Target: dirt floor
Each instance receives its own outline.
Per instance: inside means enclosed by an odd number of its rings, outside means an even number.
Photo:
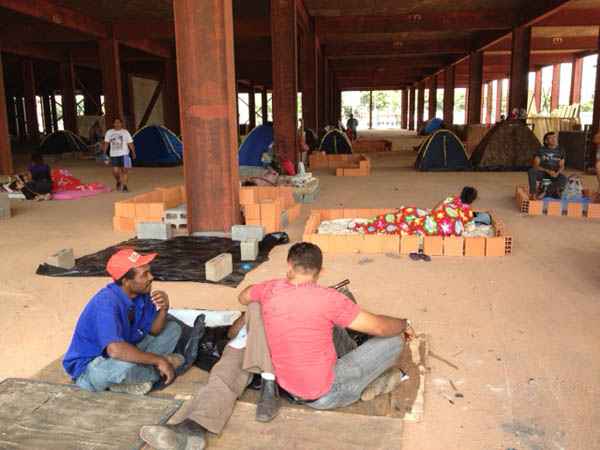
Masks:
[[[430,335],[431,372],[426,390],[424,421],[405,424],[403,449],[600,449],[600,419],[598,378],[600,361],[597,351],[600,335],[598,252],[600,245],[600,221],[547,217],[522,217],[513,200],[515,185],[527,181],[524,173],[417,173],[411,168],[415,153],[403,151],[397,157],[375,160],[372,177],[339,179],[322,173],[320,197],[314,205],[304,206],[302,219],[287,230],[294,241],[300,239],[304,220],[312,207],[395,207],[408,204],[428,207],[467,184],[476,186],[480,193],[476,208],[496,210],[514,236],[514,255],[502,258],[435,258],[429,263],[369,254],[372,263],[358,264],[363,255],[327,256],[322,282],[327,285],[350,277],[352,290],[362,306],[375,312],[410,318],[418,332]],[[109,280],[105,279],[45,278],[34,275],[37,265],[57,250],[71,246],[79,256],[93,252],[131,237],[111,231],[113,203],[128,195],[113,193],[72,202],[14,203],[13,218],[0,223],[0,305],[0,378],[30,376],[66,351],[77,316],[90,297]],[[251,273],[239,289],[190,283],[163,283],[174,306],[237,309],[236,294],[249,283],[284,274],[286,247],[275,248],[269,261]],[[135,169],[130,183],[131,195],[182,182],[182,168],[154,169]],[[93,162],[67,161],[59,163],[84,180],[111,183],[110,170]],[[378,132],[377,137],[395,136],[395,147],[406,148],[398,134]],[[586,175],[586,186],[596,188],[595,178]]]

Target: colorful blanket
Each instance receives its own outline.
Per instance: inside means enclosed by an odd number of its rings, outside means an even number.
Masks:
[[[97,182],[85,184],[73,176],[71,172],[65,169],[53,169],[51,174],[52,178],[52,198],[58,200],[67,200],[93,196],[111,191],[111,189],[102,183]]]

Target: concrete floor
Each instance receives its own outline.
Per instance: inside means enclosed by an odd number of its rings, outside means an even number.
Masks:
[[[600,361],[597,351],[600,335],[599,279],[597,265],[600,242],[600,221],[545,217],[521,217],[513,201],[515,184],[526,181],[523,173],[416,173],[411,167],[415,154],[403,152],[397,157],[376,160],[372,177],[340,179],[323,173],[321,195],[314,207],[393,207],[410,204],[428,207],[467,184],[476,186],[481,194],[476,208],[496,210],[514,237],[514,255],[503,258],[434,258],[431,264],[373,254],[371,263],[359,265],[360,255],[327,256],[322,281],[326,285],[348,277],[359,303],[371,311],[411,318],[418,332],[430,334],[431,352],[452,364],[433,358],[426,394],[424,421],[404,426],[403,449],[600,449],[600,418],[598,378]],[[128,196],[115,193],[73,202],[16,203],[12,220],[0,222],[0,306],[0,378],[30,376],[66,351],[77,316],[89,298],[108,280],[85,278],[54,279],[35,276],[35,269],[50,253],[71,246],[80,257],[130,237],[111,231],[113,202]],[[272,251],[271,260],[252,272],[238,289],[189,283],[162,283],[175,307],[237,308],[236,294],[249,283],[284,274],[285,246]],[[156,169],[135,169],[130,184],[133,194],[182,182],[182,168]],[[109,168],[90,162],[71,161],[61,164],[85,181],[111,182]],[[301,238],[303,222],[311,208],[304,206],[302,219],[288,230],[293,241]],[[585,176],[587,187],[596,188],[595,178]],[[401,140],[396,133],[377,132],[378,137],[389,135]],[[454,387],[465,396],[456,399]]]

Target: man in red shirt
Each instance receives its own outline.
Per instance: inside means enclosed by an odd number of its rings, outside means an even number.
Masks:
[[[330,409],[346,406],[359,400],[367,387],[376,388],[375,395],[391,391],[401,379],[392,369],[403,349],[405,336],[412,337],[414,333],[407,320],[369,313],[335,290],[318,286],[317,282],[322,268],[322,253],[318,247],[309,243],[299,243],[291,247],[288,256],[288,270],[286,278],[266,282],[246,288],[239,296],[240,303],[248,306],[246,325],[226,348],[221,359],[211,372],[207,385],[203,386],[188,407],[183,421],[176,425],[144,426],[139,435],[156,450],[178,449],[197,450],[205,448],[204,431],[220,433],[231,415],[236,400],[246,388],[252,372],[263,374],[263,393],[257,409],[257,420],[267,421],[274,417],[278,408],[275,382],[298,400],[315,409]],[[349,340],[345,328],[374,336],[363,344],[344,354],[336,350],[341,339]],[[338,339],[334,343],[334,333]]]

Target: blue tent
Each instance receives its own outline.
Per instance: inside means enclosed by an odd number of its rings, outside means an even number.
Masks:
[[[415,165],[416,169],[422,171],[434,171],[439,170],[454,171],[467,170],[471,168],[464,146],[455,134],[448,130],[441,129],[435,132],[422,143]]]
[[[135,166],[173,166],[183,164],[183,144],[175,134],[165,127],[157,125],[150,125],[139,130],[133,137],[136,151],[136,158],[133,162]]]
[[[273,128],[271,124],[267,124],[265,125],[261,125],[253,129],[247,136],[240,147],[238,156],[240,166],[262,166],[261,158],[263,153],[267,151],[269,147],[273,142]]]

